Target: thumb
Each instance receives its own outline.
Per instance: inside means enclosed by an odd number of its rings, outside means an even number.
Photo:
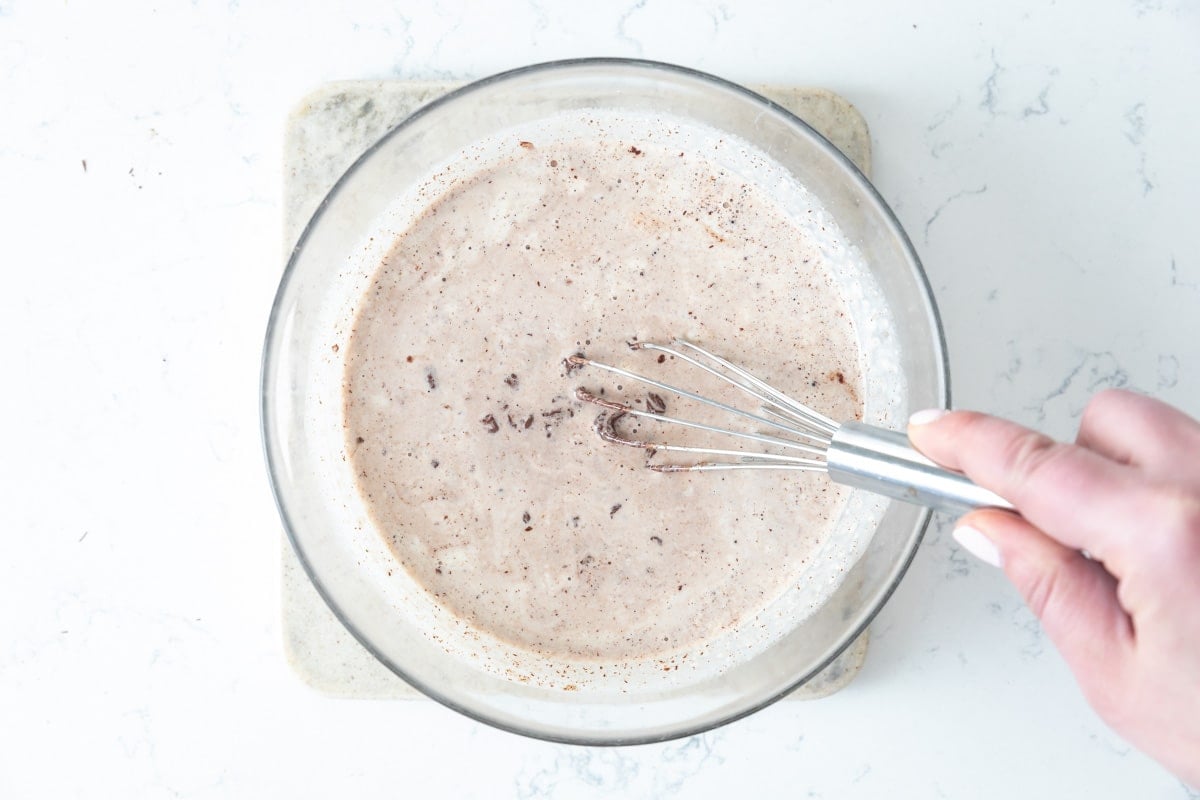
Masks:
[[[954,536],[966,549],[992,564],[1000,566],[1036,616],[1078,680],[1088,698],[1098,708],[1111,707],[1115,699],[1102,696],[1112,686],[1121,685],[1106,678],[1122,666],[1133,645],[1133,626],[1117,597],[1117,581],[1101,564],[1051,538],[1018,515],[989,508],[967,514],[956,523]]]

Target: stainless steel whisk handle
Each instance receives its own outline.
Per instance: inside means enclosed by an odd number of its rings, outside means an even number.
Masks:
[[[1012,504],[993,492],[977,485],[964,475],[938,466],[913,448],[905,434],[857,422],[845,422],[834,435],[826,457],[829,477],[837,483],[863,489],[892,498],[955,514],[961,514],[980,507],[993,507],[1015,511]]]

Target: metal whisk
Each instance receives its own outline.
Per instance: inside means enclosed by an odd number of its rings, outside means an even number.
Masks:
[[[1013,509],[1012,505],[998,495],[971,482],[964,475],[941,468],[912,448],[905,434],[853,421],[839,423],[803,405],[747,371],[693,343],[677,339],[672,346],[643,342],[630,343],[631,349],[653,351],[679,359],[743,391],[760,403],[757,414],[681,388],[579,355],[566,359],[574,367],[594,367],[699,402],[773,432],[731,429],[665,415],[665,404],[653,394],[645,410],[577,388],[576,397],[605,409],[596,420],[597,433],[607,442],[647,449],[651,459],[658,452],[686,453],[707,458],[692,464],[647,463],[648,468],[660,472],[773,469],[826,472],[835,482],[955,514],[983,506]],[[621,434],[616,426],[625,415],[755,442],[788,452],[780,453],[725,449],[644,441]]]

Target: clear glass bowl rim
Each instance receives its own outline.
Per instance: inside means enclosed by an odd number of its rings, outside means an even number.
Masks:
[[[699,70],[655,60],[611,57],[587,57],[542,62],[507,70],[465,84],[418,108],[363,152],[339,177],[308,220],[289,256],[269,314],[262,357],[259,383],[261,440],[271,489],[288,539],[305,572],[325,604],[357,641],[389,670],[428,697],[472,719],[523,736],[567,744],[621,746],[665,741],[695,735],[730,723],[754,713],[789,694],[824,669],[857,640],[888,601],[906,573],[922,541],[932,513],[926,510],[921,518],[910,548],[897,571],[895,580],[879,596],[877,602],[823,664],[773,696],[728,715],[695,725],[683,726],[669,734],[617,740],[584,736],[560,736],[495,720],[451,700],[433,687],[412,678],[403,668],[374,647],[337,604],[319,580],[297,536],[280,489],[280,468],[272,456],[268,378],[272,366],[279,332],[283,300],[310,232],[318,225],[325,210],[350,177],[388,141],[441,106],[496,83],[536,73],[575,67],[607,67],[658,70],[715,85],[772,109],[821,144],[831,158],[838,161],[866,198],[896,231],[927,302],[928,319],[938,353],[942,407],[950,408],[950,381],[945,333],[927,275],[903,226],[871,182],[847,156],[803,120],[781,105],[739,84]]]

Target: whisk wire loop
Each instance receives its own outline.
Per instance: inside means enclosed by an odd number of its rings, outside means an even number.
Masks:
[[[578,355],[567,359],[574,366],[589,366],[674,394],[794,437],[786,438],[756,431],[736,430],[666,415],[657,411],[636,409],[627,403],[599,396],[582,388],[576,390],[576,398],[608,409],[596,420],[596,429],[606,441],[643,448],[651,453],[671,452],[738,459],[734,461],[706,461],[687,465],[651,463],[648,467],[659,472],[710,471],[732,469],[785,469],[807,471],[826,470],[825,455],[838,425],[828,418],[799,403],[743,369],[691,342],[676,340],[673,347],[647,342],[632,342],[631,349],[658,352],[681,360],[737,388],[762,404],[757,414],[671,384]],[[615,428],[616,422],[627,415],[799,452],[801,456],[669,444],[641,441],[619,433]]]
[[[852,420],[840,424],[804,405],[737,366],[691,342],[676,340],[672,346],[642,342],[631,343],[633,350],[649,350],[681,360],[741,390],[761,403],[756,414],[672,385],[577,355],[567,359],[569,365],[594,367],[684,397],[771,429],[774,433],[730,429],[665,415],[665,401],[651,393],[647,410],[635,408],[629,403],[600,396],[579,387],[576,397],[605,409],[596,420],[596,430],[605,441],[646,449],[650,454],[647,467],[660,472],[702,472],[724,470],[793,470],[826,472],[832,481],[899,500],[959,514],[982,506],[1016,511],[1012,503],[957,472],[943,468],[915,450],[904,433]],[[625,416],[652,420],[789,450],[798,454],[736,450],[642,441],[617,431],[616,423]],[[721,458],[690,464],[653,463],[653,455],[660,451]]]

